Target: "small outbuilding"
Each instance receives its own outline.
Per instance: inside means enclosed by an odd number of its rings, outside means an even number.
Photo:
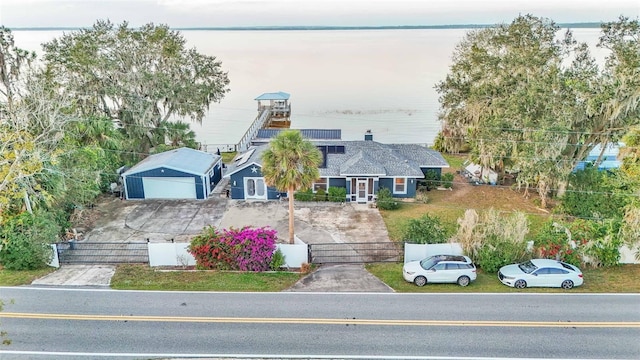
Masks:
[[[218,155],[184,147],[149,156],[122,174],[125,199],[206,199],[211,193],[215,186],[222,179],[222,158]]]

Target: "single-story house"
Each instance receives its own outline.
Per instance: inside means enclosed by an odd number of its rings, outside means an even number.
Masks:
[[[346,201],[351,201],[364,203],[374,201],[378,190],[383,187],[390,189],[394,197],[403,198],[415,198],[418,180],[424,179],[427,171],[433,170],[440,174],[443,168],[449,168],[448,164],[439,152],[417,144],[384,144],[373,141],[372,133],[366,133],[365,140],[353,141],[332,140],[312,141],[322,153],[323,161],[320,167],[320,177],[313,185],[314,192],[320,189],[326,190],[330,187],[341,187],[346,189]],[[238,155],[228,174],[231,187],[231,199],[277,199],[285,194],[279,192],[274,188],[267,186],[261,172],[262,165],[261,156],[269,145],[265,144],[250,148],[247,152]]]
[[[586,158],[578,163],[574,171],[584,170],[587,164],[595,164],[602,153],[601,161],[598,166],[598,170],[603,170],[616,169],[621,166],[621,162],[618,158],[620,147],[624,146],[624,144],[620,142],[618,143],[610,143],[604,148],[604,152],[601,144],[596,145],[589,153]]]
[[[222,177],[222,158],[218,155],[184,147],[149,156],[122,174],[123,185],[126,199],[206,199]]]

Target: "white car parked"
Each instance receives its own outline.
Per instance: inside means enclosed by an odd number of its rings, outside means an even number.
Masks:
[[[462,286],[466,286],[477,278],[476,268],[470,258],[460,255],[435,255],[419,261],[414,261],[406,263],[403,268],[403,276],[406,281],[411,282],[418,286],[423,286],[428,283],[456,283]]]
[[[501,268],[498,273],[500,281],[505,285],[521,289],[528,287],[560,287],[565,289],[569,289],[583,284],[583,275],[580,269],[573,265],[559,261],[550,259],[533,259],[519,264],[508,265]]]

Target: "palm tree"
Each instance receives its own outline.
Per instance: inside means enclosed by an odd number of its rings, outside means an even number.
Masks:
[[[180,121],[173,122],[171,121],[162,121],[159,126],[155,129],[157,138],[155,143],[169,145],[173,147],[179,147],[183,146],[196,149],[198,146],[195,132],[190,129],[190,124]]]
[[[263,175],[267,184],[274,187],[279,191],[286,191],[289,202],[289,243],[294,244],[294,191],[301,189],[305,189],[311,187],[314,181],[319,178],[319,172],[318,168],[322,162],[322,156],[319,150],[310,142],[304,139],[299,130],[286,130],[281,132],[270,142],[270,147],[262,155],[262,159],[263,163],[262,170]]]

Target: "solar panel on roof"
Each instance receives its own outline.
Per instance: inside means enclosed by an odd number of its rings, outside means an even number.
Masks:
[[[238,161],[237,165],[241,165],[247,162],[248,160],[253,154],[255,150],[255,148],[250,150],[247,153],[243,154],[243,155],[240,159],[236,160]]]

